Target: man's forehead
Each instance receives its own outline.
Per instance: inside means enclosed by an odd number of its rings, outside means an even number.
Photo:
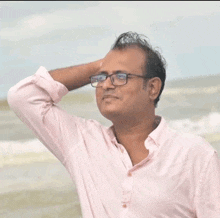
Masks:
[[[111,50],[107,53],[106,58],[114,58],[112,57],[116,56],[121,58],[121,60],[126,60],[128,58],[134,58],[132,59],[136,58],[134,57],[145,58],[145,54],[144,51],[137,47],[129,47],[127,48],[121,49],[117,49]]]
[[[106,56],[103,62],[102,68],[103,70],[109,67],[113,68],[114,67],[118,67],[122,68],[119,70],[129,70],[130,68],[134,68],[136,69],[142,67],[145,62],[145,55],[143,51],[138,48],[129,48],[120,50],[119,49],[111,50]]]

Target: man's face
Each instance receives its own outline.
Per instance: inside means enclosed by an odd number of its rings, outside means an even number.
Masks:
[[[102,83],[102,87],[96,88],[96,97],[97,105],[102,115],[108,119],[112,121],[122,117],[128,118],[132,116],[140,116],[147,113],[149,109],[150,101],[148,92],[148,88],[143,89],[143,78],[136,77],[128,78],[127,84],[120,86],[113,86],[109,77]],[[103,61],[102,66],[99,72],[100,73],[104,72],[110,75],[116,72],[120,71],[132,74],[139,75],[143,76],[143,71],[145,63],[145,55],[143,51],[139,48],[128,48],[123,50],[111,50],[106,56]]]

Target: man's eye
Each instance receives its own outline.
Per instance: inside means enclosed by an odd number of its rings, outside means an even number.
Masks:
[[[104,81],[106,79],[106,75],[97,75],[96,79],[99,81]]]
[[[126,79],[126,74],[115,74],[117,75],[117,79],[121,79],[122,80]]]

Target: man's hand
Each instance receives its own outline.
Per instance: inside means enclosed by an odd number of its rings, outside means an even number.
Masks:
[[[96,61],[85,64],[63,68],[58,69],[49,71],[50,74],[53,79],[65,85],[69,91],[79,88],[90,83],[89,77],[94,74],[98,73],[98,72],[102,65],[103,59],[101,59]]]

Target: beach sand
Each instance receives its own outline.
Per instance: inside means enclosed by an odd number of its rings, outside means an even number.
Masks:
[[[25,190],[1,194],[0,198],[1,203],[0,208],[0,217],[9,218],[54,218],[59,217],[59,218],[63,217],[68,218],[81,218],[81,209],[79,203],[75,201],[74,197],[75,193],[74,191],[70,189],[66,191],[61,190],[49,189],[40,190]]]
[[[75,186],[62,164],[58,162],[51,163],[45,162],[34,162],[36,163],[29,164],[5,166],[1,168],[0,179],[1,183],[0,192],[0,217],[5,218],[59,218],[81,218],[81,210]]]

